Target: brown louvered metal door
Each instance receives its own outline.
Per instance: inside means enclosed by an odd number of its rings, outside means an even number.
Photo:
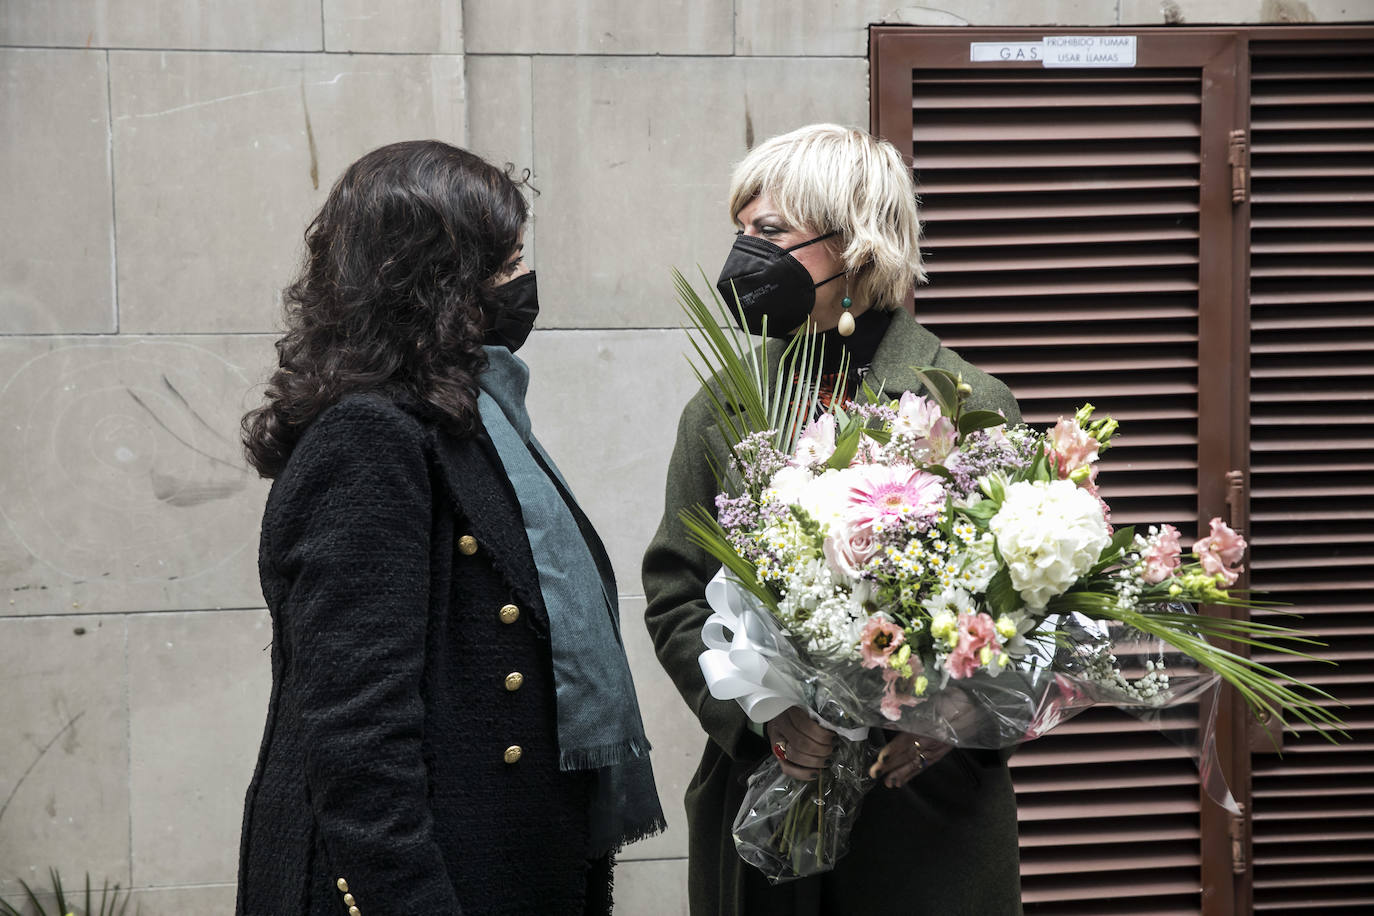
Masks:
[[[1245,367],[1233,359],[1243,300],[1234,282],[1235,213],[1231,198],[1228,135],[1241,115],[1235,92],[1238,49],[1233,33],[1216,30],[1141,30],[1135,68],[1060,71],[1035,64],[970,63],[970,41],[1034,42],[1042,34],[1023,30],[908,30],[875,28],[871,35],[874,129],[914,156],[923,202],[930,282],[915,294],[916,315],[951,347],[1011,385],[1030,424],[1046,426],[1089,400],[1124,423],[1126,434],[1103,461],[1102,478],[1118,524],[1171,522],[1188,536],[1204,518],[1225,512],[1226,472],[1237,466]],[[1022,749],[1011,759],[1019,806],[1024,905],[1028,914],[1195,914],[1230,911],[1233,895],[1227,820],[1200,796],[1197,772],[1187,752],[1118,711],[1092,710]],[[1197,726],[1198,707],[1182,707],[1166,714],[1182,726]]]
[[[1253,900],[1255,913],[1374,914],[1374,30],[1364,28],[1339,41],[1281,40],[1256,34],[1251,40],[1251,407],[1250,411],[1252,586],[1296,605],[1306,627],[1322,635],[1339,667],[1284,664],[1297,676],[1322,686],[1342,702],[1353,740],[1334,747],[1307,731],[1286,739],[1281,759],[1256,741],[1252,764]]]

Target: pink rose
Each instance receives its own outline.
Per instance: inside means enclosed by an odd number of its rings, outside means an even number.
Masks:
[[[1210,523],[1210,535],[1197,541],[1193,546],[1193,553],[1197,556],[1204,571],[1209,575],[1221,577],[1223,586],[1232,586],[1244,568],[1240,564],[1247,546],[1244,538],[1233,530],[1218,518],[1213,518]]]
[[[824,413],[805,427],[799,439],[791,462],[794,466],[805,467],[821,464],[829,460],[836,448],[835,438],[836,424],[834,416],[829,413]]]
[[[1048,435],[1046,443],[1046,452],[1051,464],[1060,479],[1067,479],[1075,472],[1087,467],[1098,459],[1099,443],[1082,428],[1074,418],[1066,419],[1061,418]]]
[[[880,546],[871,528],[866,525],[847,520],[840,525],[838,529],[824,539],[822,546],[824,556],[833,571],[848,578],[858,578],[863,565],[877,553]]]
[[[1159,533],[1149,538],[1145,549],[1142,553],[1142,560],[1144,564],[1143,580],[1148,584],[1156,584],[1172,577],[1180,566],[1181,549],[1178,530],[1172,526],[1167,524],[1162,526]]]
[[[860,641],[860,647],[862,658],[862,666],[866,668],[883,668],[887,666],[887,660],[902,644],[905,640],[903,628],[897,624],[882,617],[874,616],[869,619],[862,631]]]
[[[953,678],[968,678],[982,665],[981,652],[986,646],[996,653],[1000,648],[993,619],[986,613],[977,613],[963,612],[958,617],[959,638],[955,647],[950,653],[946,661],[946,667]]]

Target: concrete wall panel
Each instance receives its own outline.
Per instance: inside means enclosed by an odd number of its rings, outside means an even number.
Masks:
[[[273,356],[269,337],[184,337],[173,340],[114,338],[13,338],[0,341],[0,465],[0,586],[9,602],[0,611],[21,615],[262,606],[256,571],[257,537],[266,485],[247,468],[238,439],[239,418],[261,395],[257,386]]]
[[[38,887],[48,886],[48,867],[58,867],[68,883],[89,870],[98,882],[102,876],[129,886],[129,792],[125,647],[125,620],[120,617],[83,615],[74,617],[0,618],[0,722],[4,722],[6,740],[0,743],[0,896],[13,901],[20,892],[18,878]]]
[[[134,886],[194,885],[233,882],[237,874],[238,848],[245,792],[253,772],[264,726],[270,686],[271,623],[267,611],[214,611],[210,612],[134,615],[128,622],[131,833]]]
[[[111,55],[117,221],[122,330],[138,332],[270,331],[278,326],[281,288],[288,283],[302,253],[301,234],[333,182],[350,162],[376,146],[402,139],[432,138],[463,143],[464,87],[461,56],[190,54],[122,52]]]
[[[263,50],[320,50],[322,38],[319,0],[6,0],[0,7],[0,44],[40,46]]]
[[[538,0],[467,0],[465,6],[466,50],[471,53],[650,54],[730,54],[732,50],[733,0],[660,0],[651,4],[634,0],[564,0],[555,4]]]
[[[459,53],[463,51],[462,0],[322,0],[325,31],[325,46],[328,51],[413,53]]]
[[[58,332],[113,332],[116,328],[106,55],[103,51],[47,50],[0,48],[0,159],[0,186],[3,190],[0,225],[0,334]],[[42,123],[41,132],[30,126]]]

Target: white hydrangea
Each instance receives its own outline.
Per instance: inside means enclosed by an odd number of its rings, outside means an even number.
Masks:
[[[1019,482],[1008,486],[1002,507],[989,521],[999,552],[1009,568],[1012,584],[1031,610],[1043,610],[1049,599],[1064,592],[1095,563],[1110,539],[1100,506],[1094,497],[1070,480]]]

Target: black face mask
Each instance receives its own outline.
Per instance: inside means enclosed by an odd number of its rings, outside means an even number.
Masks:
[[[491,317],[491,326],[485,331],[484,344],[494,346],[504,346],[514,353],[522,346],[532,329],[539,310],[535,272],[530,271],[493,289],[491,295],[495,302]]]
[[[838,232],[831,232],[785,249],[759,237],[741,234],[737,236],[717,282],[717,288],[740,326],[751,334],[763,336],[766,317],[768,336],[783,338],[807,321],[815,305],[815,289],[843,275],[844,271],[815,284],[808,271],[790,252],[835,236]],[[740,305],[736,310],[736,296]]]

